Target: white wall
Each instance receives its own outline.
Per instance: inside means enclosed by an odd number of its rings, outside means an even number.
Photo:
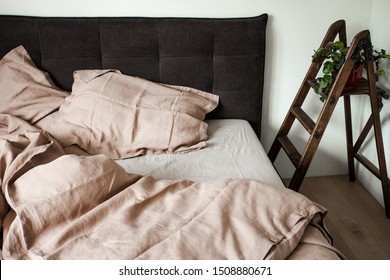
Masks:
[[[118,16],[205,17],[238,17],[253,16],[263,13],[269,13],[266,71],[262,141],[267,152],[285,115],[308,68],[313,52],[319,45],[330,24],[339,19],[345,19],[347,23],[347,33],[350,42],[353,35],[364,29],[372,28],[374,45],[378,42],[378,46],[389,49],[389,23],[386,12],[390,10],[390,4],[388,0],[329,0],[325,2],[318,0],[271,0],[193,0],[189,1],[177,0],[152,0],[136,1],[114,0],[109,1],[75,0],[60,1],[44,0],[0,0],[0,14],[36,15],[41,16]],[[343,110],[342,100],[338,105],[319,147],[318,151],[308,172],[308,176],[339,174],[347,174]],[[275,163],[282,177],[288,177],[292,175],[292,166],[282,152]],[[322,104],[313,92],[307,100],[304,106],[314,118],[321,108]],[[385,112],[384,127],[386,152],[389,159],[389,113],[388,106]],[[306,139],[306,132],[298,127],[291,135],[294,142],[301,147]],[[353,100],[354,115],[360,121],[364,115],[361,111],[365,104],[361,99]],[[359,179],[371,186],[371,177],[358,169]],[[367,151],[370,155],[374,152],[367,144]],[[375,195],[380,201],[380,193]],[[388,87],[390,82],[386,80]],[[358,123],[357,128],[362,124]]]

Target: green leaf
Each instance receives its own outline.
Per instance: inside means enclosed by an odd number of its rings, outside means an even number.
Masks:
[[[342,55],[339,53],[335,52],[334,54],[333,52],[333,59],[336,63],[337,62],[342,60]]]
[[[322,89],[327,87],[328,85],[328,84],[323,78],[320,82],[319,87]]]
[[[337,48],[340,49],[344,48],[344,43],[341,41],[335,41],[333,45]]]
[[[385,71],[382,69],[381,69],[376,72],[376,73],[378,77],[384,76],[385,75]]]
[[[344,59],[341,60],[334,63],[334,68],[336,69],[340,69],[341,67],[344,63]]]
[[[320,48],[316,51],[315,51],[312,57],[312,58],[314,61],[318,61],[321,58],[326,56],[326,50],[324,48]]]
[[[323,79],[329,86],[333,81],[333,79],[331,75],[324,75]]]
[[[334,68],[334,65],[332,61],[326,61],[324,64],[323,69],[323,73],[326,74],[331,74]]]

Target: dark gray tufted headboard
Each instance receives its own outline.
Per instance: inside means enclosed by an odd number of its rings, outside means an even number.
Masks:
[[[104,18],[67,18],[12,16],[0,16],[0,58],[17,45],[24,45],[38,67],[48,72],[58,86],[70,91],[73,80],[72,74],[74,70],[85,69],[108,68],[118,69],[123,73],[163,83],[189,86],[220,95],[220,105],[207,118],[238,118],[248,120],[256,132],[260,137],[263,86],[267,13],[256,17],[228,19],[168,18]]]

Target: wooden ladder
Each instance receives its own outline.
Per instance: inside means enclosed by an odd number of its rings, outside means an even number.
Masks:
[[[389,97],[385,92],[376,86],[376,77],[372,55],[372,47],[369,30],[364,30],[357,34],[353,39],[346,55],[345,62],[338,72],[316,122],[301,108],[311,87],[310,81],[315,79],[325,59],[312,62],[305,77],[267,155],[273,163],[282,147],[295,167],[295,171],[287,187],[298,192],[301,185],[338,101],[342,95],[344,99],[344,103],[349,177],[351,181],[355,181],[354,160],[355,158],[381,181],[386,213],[386,217],[390,218],[390,181],[387,174],[380,117],[379,113],[383,106],[382,98],[388,99]],[[350,96],[365,94],[369,96],[371,109],[371,115],[356,142],[353,145],[352,130],[351,105]],[[356,56],[361,50],[365,56],[366,62],[367,79],[360,83],[357,88],[352,91],[344,91],[345,84],[354,66]],[[296,118],[310,135],[302,154],[298,150],[289,139],[288,134]],[[379,168],[358,152],[372,127],[374,127],[376,146]],[[325,47],[328,42],[334,41],[337,36],[347,47],[345,20],[339,20],[332,24],[329,28],[320,46]]]

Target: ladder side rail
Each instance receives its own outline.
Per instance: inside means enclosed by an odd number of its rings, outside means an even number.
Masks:
[[[352,122],[351,104],[350,95],[344,95],[343,100],[344,98],[344,106],[345,126],[346,134],[347,156],[348,168],[349,180],[351,181],[355,181],[356,177],[355,173],[354,158],[355,152],[353,143]]]

